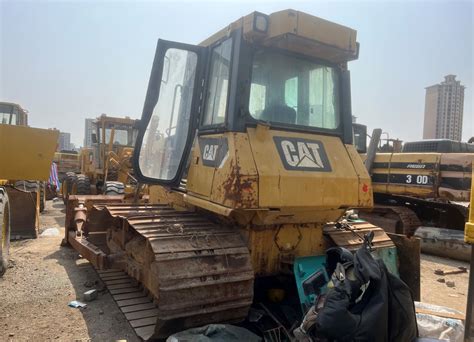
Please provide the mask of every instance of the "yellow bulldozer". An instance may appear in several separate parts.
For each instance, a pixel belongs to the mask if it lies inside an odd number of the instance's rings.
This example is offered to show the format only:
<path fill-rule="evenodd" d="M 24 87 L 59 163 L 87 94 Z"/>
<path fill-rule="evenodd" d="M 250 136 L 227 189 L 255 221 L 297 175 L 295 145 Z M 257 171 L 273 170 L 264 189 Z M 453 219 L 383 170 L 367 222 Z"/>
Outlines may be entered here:
<path fill-rule="evenodd" d="M 159 40 L 150 78 L 134 154 L 133 169 L 139 181 L 150 185 L 148 202 L 132 204 L 105 196 L 68 196 L 65 240 L 99 269 L 99 273 L 137 334 L 143 338 L 163 338 L 176 331 L 213 322 L 235 322 L 245 319 L 253 302 L 268 297 L 275 301 L 293 299 L 305 312 L 327 280 L 324 267 L 326 248 L 339 245 L 354 250 L 362 246 L 366 234 L 374 234 L 373 245 L 374 254 L 383 259 L 391 270 L 409 283 L 419 298 L 419 243 L 402 236 L 388 235 L 380 228 L 356 218 L 347 211 L 354 208 L 369 208 L 373 207 L 372 186 L 369 175 L 353 144 L 348 62 L 357 59 L 359 48 L 354 30 L 293 9 L 269 14 L 254 12 L 234 22 L 198 45 Z M 145 293 L 135 287 L 136 281 L 144 287 Z"/>
<path fill-rule="evenodd" d="M 112 195 L 122 195 L 126 193 L 130 193 L 134 191 L 136 183 L 133 173 L 131 162 L 133 153 L 133 149 L 138 131 L 138 120 L 131 119 L 128 117 L 123 118 L 117 117 L 113 117 L 103 114 L 94 121 L 93 125 L 94 129 L 92 135 L 92 147 L 82 149 L 79 155 L 80 173 L 78 174 L 73 171 L 66 172 L 62 188 L 62 196 L 65 203 L 70 194 L 81 195 L 99 194 Z"/>
<path fill-rule="evenodd" d="M 0 146 L 5 147 L 0 149 L 0 230 L 1 234 L 0 249 L 0 276 L 7 270 L 10 240 L 16 237 L 27 238 L 37 237 L 39 227 L 38 223 L 42 197 L 44 196 L 37 181 L 48 181 L 53 156 L 56 148 L 59 132 L 55 130 L 49 130 L 27 127 L 27 112 L 17 104 L 0 102 Z"/>

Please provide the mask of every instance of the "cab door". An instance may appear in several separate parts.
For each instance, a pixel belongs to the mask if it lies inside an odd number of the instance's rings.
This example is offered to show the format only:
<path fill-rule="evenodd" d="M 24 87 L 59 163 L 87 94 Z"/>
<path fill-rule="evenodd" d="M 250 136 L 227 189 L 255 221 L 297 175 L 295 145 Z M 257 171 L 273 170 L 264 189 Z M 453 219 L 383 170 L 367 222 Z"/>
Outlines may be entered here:
<path fill-rule="evenodd" d="M 177 186 L 181 179 L 188 159 L 198 122 L 203 81 L 203 72 L 207 50 L 203 47 L 168 41 L 159 40 L 154 60 L 138 134 L 134 154 L 134 168 L 140 181 L 145 183 L 172 186 Z"/>

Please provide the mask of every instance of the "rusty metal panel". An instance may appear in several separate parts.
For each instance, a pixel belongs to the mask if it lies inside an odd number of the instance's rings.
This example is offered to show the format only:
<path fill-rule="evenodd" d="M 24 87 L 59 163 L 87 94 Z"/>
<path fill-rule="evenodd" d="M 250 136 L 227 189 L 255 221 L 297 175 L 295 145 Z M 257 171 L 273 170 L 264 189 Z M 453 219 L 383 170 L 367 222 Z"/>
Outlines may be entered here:
<path fill-rule="evenodd" d="M 107 258 L 105 254 L 101 250 L 84 238 L 80 238 L 76 237 L 74 232 L 70 232 L 68 241 L 74 249 L 89 261 L 94 266 L 99 269 L 103 269 L 107 268 Z"/>
<path fill-rule="evenodd" d="M 335 245 L 346 248 L 352 251 L 359 249 L 364 244 L 363 238 L 365 234 L 372 232 L 374 233 L 374 237 L 372 241 L 374 249 L 378 248 L 393 247 L 394 243 L 383 229 L 368 222 L 356 222 L 354 223 L 350 223 L 350 230 L 345 230 L 336 228 L 335 225 L 329 225 L 324 228 L 325 235 L 329 236 Z"/>
<path fill-rule="evenodd" d="M 241 233 L 245 238 L 250 246 L 252 262 L 255 273 L 260 276 L 277 274 L 281 272 L 289 272 L 292 267 L 292 263 L 295 257 L 315 255 L 323 255 L 325 250 L 322 226 L 317 224 L 285 224 L 283 225 L 273 225 L 244 228 L 241 228 Z"/>
<path fill-rule="evenodd" d="M 400 277 L 408 286 L 412 290 L 413 299 L 420 302 L 421 298 L 420 280 L 421 278 L 421 268 L 420 263 L 421 249 L 420 240 L 414 236 L 409 238 L 404 235 L 388 233 L 389 236 L 397 248 L 398 252 L 399 264 L 398 266 Z"/>
<path fill-rule="evenodd" d="M 10 235 L 10 240 L 29 238 L 36 238 L 38 235 L 38 226 L 39 209 L 37 206 L 37 200 L 38 194 L 35 192 L 22 191 L 6 185 L 5 189 L 10 203 L 10 226 L 11 230 Z"/>
<path fill-rule="evenodd" d="M 86 208 L 86 212 L 90 212 L 92 208 L 96 205 L 101 204 L 102 207 L 107 204 L 119 203 L 124 201 L 124 197 L 122 196 L 91 195 L 71 195 L 68 197 L 68 201 L 66 205 L 65 224 L 65 233 L 64 242 L 67 242 L 69 238 L 69 232 L 77 229 L 75 220 L 76 214 L 76 209 L 80 202 Z M 94 231 L 100 231 L 100 229 L 94 229 Z M 100 228 L 100 221 L 99 223 L 98 223 Z"/>
<path fill-rule="evenodd" d="M 253 209 L 258 208 L 258 183 L 257 172 L 247 134 L 243 133 L 225 133 L 209 136 L 203 136 L 198 139 L 206 139 L 220 142 L 225 141 L 219 148 L 226 148 L 223 154 L 219 156 L 219 163 L 210 163 L 205 161 L 207 157 L 204 153 L 207 145 L 204 142 L 195 146 L 195 151 L 193 157 L 196 162 L 192 164 L 189 171 L 186 190 L 191 194 L 195 194 L 198 197 L 204 198 L 212 202 L 228 208 L 238 208 Z M 208 188 L 206 191 L 203 186 Z"/>

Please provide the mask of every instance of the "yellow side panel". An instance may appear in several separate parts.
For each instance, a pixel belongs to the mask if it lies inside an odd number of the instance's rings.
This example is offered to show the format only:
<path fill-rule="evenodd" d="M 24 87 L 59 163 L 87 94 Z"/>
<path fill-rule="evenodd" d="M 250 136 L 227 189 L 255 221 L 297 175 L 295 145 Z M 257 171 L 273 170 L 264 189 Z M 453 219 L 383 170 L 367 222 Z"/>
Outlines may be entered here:
<path fill-rule="evenodd" d="M 363 160 L 353 145 L 345 145 L 359 179 L 359 207 L 373 207 L 373 190 L 370 177 L 364 164 Z"/>
<path fill-rule="evenodd" d="M 258 177 L 248 137 L 246 133 L 225 133 L 224 135 L 228 140 L 229 155 L 221 167 L 215 169 L 215 172 L 211 196 L 211 202 L 220 203 L 225 206 L 235 208 L 258 208 Z"/>
<path fill-rule="evenodd" d="M 0 178 L 14 180 L 47 180 L 49 177 L 51 164 L 57 144 L 59 131 L 34 128 L 19 126 L 6 125 L 0 124 Z"/>
<path fill-rule="evenodd" d="M 248 134 L 259 176 L 259 207 L 266 208 L 304 207 L 308 208 L 312 207 L 318 210 L 358 207 L 359 203 L 359 179 L 345 147 L 340 138 L 328 136 L 284 131 L 270 130 L 258 137 L 254 128 L 248 128 Z M 329 172 L 302 171 L 285 169 L 282 159 L 278 152 L 274 137 L 295 138 L 319 141 L 325 151 L 331 168 Z"/>
<path fill-rule="evenodd" d="M 203 152 L 199 143 L 195 143 L 188 175 L 186 188 L 191 195 L 231 208 L 258 208 L 258 177 L 249 142 L 249 139 L 246 133 L 235 133 L 229 132 L 223 134 L 205 135 L 199 136 L 198 141 L 209 139 L 224 139 L 228 147 L 227 152 L 221 164 L 214 166 L 206 166 L 203 162 Z"/>
<path fill-rule="evenodd" d="M 211 167 L 204 166 L 202 161 L 200 147 L 196 140 L 191 153 L 192 154 L 191 158 L 190 165 L 187 177 L 187 184 L 186 186 L 187 190 L 191 192 L 200 197 L 204 198 L 209 199 L 211 193 L 212 183 L 214 176 L 215 169 Z M 222 135 L 218 135 L 215 137 L 219 137 Z"/>

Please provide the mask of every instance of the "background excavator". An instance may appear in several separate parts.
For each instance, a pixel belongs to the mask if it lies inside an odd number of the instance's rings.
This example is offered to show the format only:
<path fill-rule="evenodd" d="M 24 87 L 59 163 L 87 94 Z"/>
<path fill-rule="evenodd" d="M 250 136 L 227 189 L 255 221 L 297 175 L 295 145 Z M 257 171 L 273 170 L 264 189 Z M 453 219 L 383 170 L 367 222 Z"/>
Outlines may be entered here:
<path fill-rule="evenodd" d="M 27 127 L 27 112 L 17 104 L 0 102 L 0 146 L 5 147 L 0 149 L 0 238 L 0 276 L 7 270 L 10 239 L 17 238 L 36 238 L 38 233 L 38 222 L 41 202 L 45 198 L 38 181 L 48 181 L 52 159 L 56 148 L 59 132 L 56 130 L 49 130 Z"/>
<path fill-rule="evenodd" d="M 407 282 L 419 297 L 419 242 L 394 233 L 389 237 L 382 229 L 346 213 L 353 208 L 371 208 L 373 204 L 371 180 L 353 144 L 348 62 L 359 57 L 355 30 L 295 10 L 285 10 L 268 15 L 254 12 L 234 22 L 198 45 L 159 40 L 152 69 L 134 154 L 134 172 L 141 183 L 149 184 L 149 201 L 132 204 L 108 196 L 70 195 L 67 203 L 65 240 L 99 269 L 99 274 L 137 334 L 143 338 L 163 338 L 177 331 L 214 322 L 237 322 L 245 319 L 253 302 L 267 301 L 285 303 L 287 320 L 295 323 L 325 288 L 328 278 L 325 268 L 325 252 L 328 247 L 339 246 L 354 250 L 362 246 L 365 234 L 374 234 L 373 254 L 384 260 L 388 268 Z"/>
<path fill-rule="evenodd" d="M 126 193 L 131 193 L 135 190 L 136 180 L 134 177 L 131 162 L 133 153 L 133 149 L 138 131 L 138 120 L 131 119 L 128 117 L 123 118 L 117 117 L 113 117 L 103 114 L 94 121 L 94 129 L 92 135 L 92 147 L 82 149 L 78 158 L 80 166 L 79 174 L 73 171 L 66 172 L 62 188 L 62 196 L 65 203 L 70 194 L 85 195 L 94 194 L 117 195 L 123 195 Z"/>
<path fill-rule="evenodd" d="M 474 160 L 474 144 L 447 140 L 427 140 L 391 145 L 395 149 L 386 148 L 390 144 L 381 144 L 381 129 L 376 129 L 372 134 L 368 150 L 366 146 L 366 126 L 354 123 L 354 133 L 358 151 L 362 153 L 372 180 L 375 206 L 371 211 L 360 211 L 359 216 L 391 232 L 421 237 L 422 242 L 422 250 L 429 253 L 466 261 L 470 260 L 470 246 L 464 243 L 463 232 L 468 213 L 472 175 L 472 164 Z M 381 146 L 385 147 L 385 151 L 381 153 Z"/>

